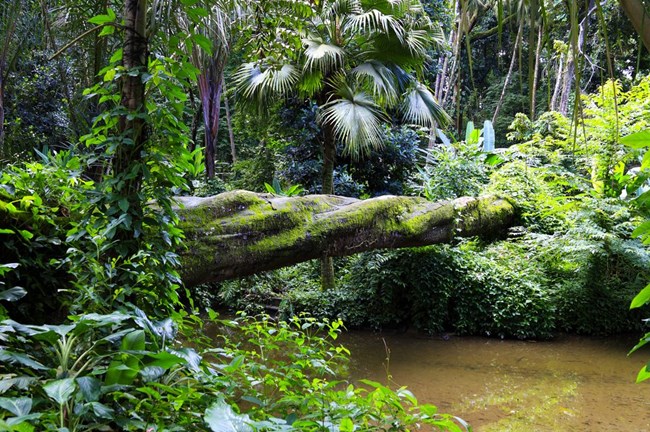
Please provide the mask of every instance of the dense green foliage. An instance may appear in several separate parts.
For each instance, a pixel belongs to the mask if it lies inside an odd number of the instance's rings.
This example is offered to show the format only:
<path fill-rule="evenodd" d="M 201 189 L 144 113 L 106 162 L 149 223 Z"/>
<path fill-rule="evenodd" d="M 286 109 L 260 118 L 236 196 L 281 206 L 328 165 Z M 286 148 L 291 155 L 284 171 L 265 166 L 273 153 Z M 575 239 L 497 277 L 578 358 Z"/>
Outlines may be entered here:
<path fill-rule="evenodd" d="M 0 401 L 0 428 L 7 431 L 64 430 L 72 431 L 103 430 L 148 431 L 154 430 L 215 431 L 283 431 L 376 429 L 381 430 L 406 430 L 426 425 L 446 430 L 461 431 L 453 416 L 438 414 L 435 406 L 418 404 L 415 397 L 404 388 L 394 391 L 377 382 L 365 381 L 358 387 L 338 379 L 346 365 L 348 350 L 334 342 L 343 324 L 339 321 L 321 322 L 303 316 L 277 323 L 267 317 L 251 318 L 243 315 L 235 320 L 218 320 L 214 313 L 205 324 L 195 316 L 151 321 L 139 309 L 131 311 L 76 316 L 67 325 L 27 326 L 11 321 L 3 322 L 0 329 L 3 342 L 15 347 L 13 351 L 1 349 L 0 358 L 14 373 L 3 377 Z M 184 322 L 186 331 L 199 324 L 195 330 L 182 336 L 178 334 L 177 322 Z M 223 335 L 212 339 L 198 334 L 205 330 Z M 194 340 L 193 348 L 183 347 L 183 338 Z"/>
<path fill-rule="evenodd" d="M 348 327 L 394 328 L 518 338 L 549 338 L 559 331 L 596 335 L 642 330 L 647 308 L 629 311 L 650 302 L 649 144 L 650 84 L 647 53 L 633 41 L 645 41 L 643 28 L 635 30 L 614 3 L 378 0 L 287 1 L 187 0 L 156 2 L 105 0 L 17 0 L 0 4 L 0 362 L 0 429 L 12 431 L 139 430 L 373 430 L 400 431 L 429 426 L 444 430 L 468 430 L 463 422 L 418 402 L 411 392 L 364 380 L 358 385 L 345 381 L 346 349 L 334 343 L 344 321 Z M 362 198 L 386 194 L 415 194 L 434 200 L 489 193 L 505 197 L 518 208 L 517 224 L 508 232 L 436 247 L 370 252 L 337 261 L 338 286 L 323 292 L 316 263 L 308 263 L 192 291 L 183 289 L 178 270 L 183 237 L 174 208 L 174 194 L 210 195 L 237 187 L 286 196 L 323 191 Z M 199 317 L 195 304 L 225 306 L 250 313 L 230 321 Z M 250 316 L 278 309 L 280 320 Z M 481 120 L 482 132 L 466 119 Z M 650 378 L 647 365 L 637 379 Z"/>
<path fill-rule="evenodd" d="M 520 211 L 519 226 L 512 228 L 507 238 L 491 243 L 468 241 L 452 246 L 440 246 L 411 251 L 375 252 L 344 260 L 340 264 L 341 284 L 334 292 L 323 292 L 318 289 L 317 274 L 306 265 L 254 277 L 249 280 L 225 283 L 220 294 L 225 303 L 240 308 L 273 302 L 274 297 L 282 299 L 281 310 L 287 313 L 306 311 L 326 317 L 342 317 L 348 325 L 381 328 L 412 326 L 431 333 L 444 331 L 522 338 L 547 338 L 560 331 L 599 335 L 642 330 L 642 312 L 628 310 L 629 303 L 648 278 L 649 253 L 631 234 L 645 212 L 630 200 L 646 177 L 638 174 L 633 161 L 637 156 L 612 138 L 616 108 L 621 130 L 637 130 L 645 125 L 648 80 L 625 92 L 619 90 L 618 107 L 613 106 L 609 83 L 583 101 L 590 110 L 582 129 L 587 137 L 573 140 L 569 121 L 559 113 L 547 113 L 534 123 L 521 114 L 511 126 L 511 138 L 520 143 L 496 155 L 482 153 L 477 139 L 432 149 L 422 158 L 423 165 L 410 183 L 413 189 L 434 200 L 484 192 L 496 193 L 510 198 Z"/>

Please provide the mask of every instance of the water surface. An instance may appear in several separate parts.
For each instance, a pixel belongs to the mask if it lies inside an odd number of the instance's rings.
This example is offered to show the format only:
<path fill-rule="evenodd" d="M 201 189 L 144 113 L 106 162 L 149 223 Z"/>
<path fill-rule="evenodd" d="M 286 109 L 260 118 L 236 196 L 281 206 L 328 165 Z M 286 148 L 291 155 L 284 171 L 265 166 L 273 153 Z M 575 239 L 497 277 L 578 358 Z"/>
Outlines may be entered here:
<path fill-rule="evenodd" d="M 352 332 L 342 336 L 342 343 L 352 351 L 351 379 L 367 378 L 386 383 L 389 376 L 393 386 L 406 386 L 415 393 L 421 403 L 434 403 L 443 412 L 455 414 L 470 422 L 475 431 L 619 431 L 650 432 L 650 382 L 635 384 L 636 375 L 641 366 L 650 359 L 650 351 L 646 350 L 627 357 L 627 352 L 637 341 L 632 337 L 608 338 L 588 338 L 564 336 L 548 342 L 505 341 L 485 338 L 455 337 L 445 340 L 435 337 L 430 338 L 411 334 L 383 335 L 366 332 Z"/>

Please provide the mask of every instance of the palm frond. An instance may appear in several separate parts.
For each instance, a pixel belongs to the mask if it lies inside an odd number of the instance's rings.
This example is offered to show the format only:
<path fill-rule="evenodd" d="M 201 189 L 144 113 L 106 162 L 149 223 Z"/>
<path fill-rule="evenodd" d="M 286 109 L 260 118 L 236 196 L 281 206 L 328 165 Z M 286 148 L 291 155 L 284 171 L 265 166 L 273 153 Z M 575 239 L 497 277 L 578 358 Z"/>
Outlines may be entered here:
<path fill-rule="evenodd" d="M 368 8 L 376 9 L 385 14 L 389 14 L 398 16 L 402 16 L 409 13 L 412 14 L 421 13 L 424 11 L 420 0 L 372 0 L 364 2 L 367 9 Z"/>
<path fill-rule="evenodd" d="M 378 33 L 397 37 L 401 41 L 404 39 L 405 31 L 401 23 L 394 16 L 383 13 L 376 9 L 372 9 L 364 13 L 348 16 L 345 21 L 344 25 L 346 33 L 357 34 L 361 33 L 370 34 Z"/>
<path fill-rule="evenodd" d="M 287 64 L 275 66 L 270 66 L 264 67 L 256 63 L 245 63 L 234 73 L 233 78 L 237 90 L 242 94 L 242 102 L 246 105 L 255 105 L 261 109 L 267 106 L 268 103 L 280 96 L 286 96 L 294 89 L 300 77 L 299 71 L 292 65 Z"/>
<path fill-rule="evenodd" d="M 373 94 L 376 99 L 384 100 L 387 104 L 391 104 L 396 101 L 398 94 L 398 87 L 397 78 L 393 72 L 387 66 L 380 62 L 374 61 L 369 61 L 361 64 L 352 70 L 352 74 L 359 78 L 363 83 L 369 83 Z"/>
<path fill-rule="evenodd" d="M 382 145 L 382 123 L 386 121 L 387 117 L 383 110 L 379 107 L 369 95 L 361 91 L 357 91 L 347 85 L 345 89 L 340 87 L 339 96 L 345 96 L 331 101 L 323 106 L 319 115 L 319 120 L 324 123 L 329 124 L 333 129 L 337 137 L 344 145 L 344 152 L 350 155 L 353 159 L 357 159 Z"/>
<path fill-rule="evenodd" d="M 320 37 L 302 38 L 305 49 L 304 54 L 306 59 L 304 67 L 305 71 L 310 71 L 319 70 L 326 74 L 330 71 L 340 68 L 343 64 L 345 52 L 342 48 L 333 44 L 325 42 Z"/>
<path fill-rule="evenodd" d="M 323 88 L 324 83 L 323 79 L 324 75 L 320 70 L 311 71 L 303 72 L 299 85 L 299 92 L 307 97 L 311 97 Z"/>
<path fill-rule="evenodd" d="M 425 126 L 431 126 L 436 122 L 443 127 L 450 123 L 450 119 L 448 115 L 438 103 L 430 90 L 425 85 L 416 82 L 403 96 L 403 102 L 401 108 L 404 118 L 408 121 Z"/>
<path fill-rule="evenodd" d="M 363 12 L 363 9 L 360 0 L 334 0 L 325 6 L 323 13 L 324 16 L 334 17 L 338 16 L 338 17 L 355 14 L 359 14 Z"/>

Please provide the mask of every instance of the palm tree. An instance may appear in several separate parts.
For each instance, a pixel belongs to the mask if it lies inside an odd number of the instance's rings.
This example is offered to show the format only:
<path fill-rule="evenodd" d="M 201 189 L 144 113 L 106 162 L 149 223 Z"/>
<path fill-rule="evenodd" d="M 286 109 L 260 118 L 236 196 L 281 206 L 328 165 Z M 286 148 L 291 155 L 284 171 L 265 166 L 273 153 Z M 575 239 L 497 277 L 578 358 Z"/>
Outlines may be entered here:
<path fill-rule="evenodd" d="M 188 18 L 183 19 L 182 23 L 186 31 L 194 33 L 195 37 L 202 36 L 209 45 L 206 50 L 203 46 L 197 46 L 192 50 L 191 57 L 192 62 L 200 71 L 198 78 L 198 91 L 201 105 L 205 137 L 205 154 L 206 176 L 212 179 L 215 175 L 215 149 L 220 121 L 221 103 L 224 90 L 224 74 L 235 36 L 236 25 L 242 22 L 250 12 L 244 3 L 237 0 L 211 0 L 204 2 L 204 8 L 210 12 L 202 22 L 202 26 L 198 26 Z M 234 143 L 231 139 L 232 152 L 234 156 Z"/>
<path fill-rule="evenodd" d="M 301 6 L 292 10 L 296 19 L 291 22 L 287 17 L 288 10 L 281 7 L 288 2 L 267 2 L 263 11 L 267 23 L 270 11 L 269 5 L 278 7 L 275 11 L 277 19 L 266 34 L 258 31 L 252 39 L 258 44 L 257 58 L 242 65 L 235 74 L 234 79 L 243 101 L 260 108 L 279 96 L 297 93 L 316 102 L 319 108 L 319 121 L 322 132 L 323 164 L 322 173 L 322 194 L 334 194 L 333 179 L 337 142 L 342 143 L 346 153 L 358 158 L 381 146 L 381 124 L 388 121 L 387 109 L 399 111 L 406 121 L 430 127 L 436 122 L 445 126 L 450 119 L 437 102 L 429 88 L 419 81 L 431 45 L 443 43 L 442 31 L 425 13 L 419 0 L 324 0 L 319 2 L 294 2 Z M 323 288 L 333 286 L 333 274 L 323 273 Z"/>

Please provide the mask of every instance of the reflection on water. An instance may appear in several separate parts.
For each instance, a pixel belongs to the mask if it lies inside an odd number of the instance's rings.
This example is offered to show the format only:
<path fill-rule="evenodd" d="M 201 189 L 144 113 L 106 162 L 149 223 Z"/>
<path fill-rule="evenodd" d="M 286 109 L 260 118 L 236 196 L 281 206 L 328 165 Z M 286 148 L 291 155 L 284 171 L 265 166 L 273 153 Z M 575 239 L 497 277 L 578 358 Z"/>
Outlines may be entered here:
<path fill-rule="evenodd" d="M 342 336 L 342 341 L 352 352 L 351 379 L 368 378 L 385 383 L 389 374 L 394 386 L 407 386 L 423 402 L 436 404 L 441 411 L 458 415 L 471 423 L 476 431 L 636 431 L 650 431 L 650 383 L 634 384 L 638 369 L 650 358 L 650 351 L 641 351 L 628 358 L 626 354 L 636 342 L 633 338 L 585 338 L 564 336 L 549 342 L 506 341 L 478 338 L 454 337 L 446 341 L 439 338 L 427 338 L 409 334 L 393 335 L 354 332 Z M 386 346 L 390 354 L 387 361 Z"/>

